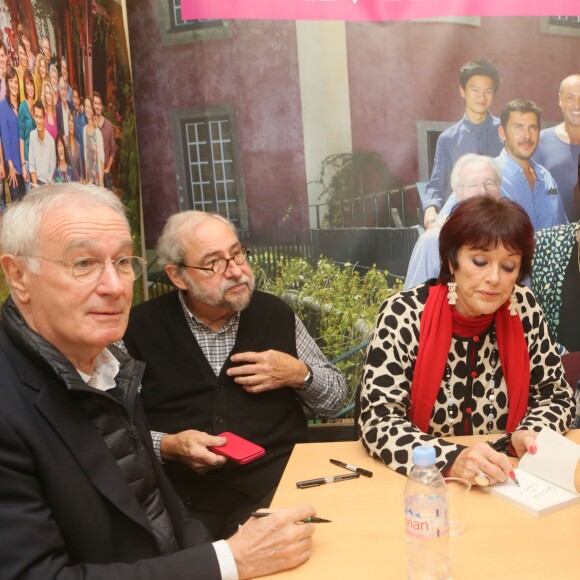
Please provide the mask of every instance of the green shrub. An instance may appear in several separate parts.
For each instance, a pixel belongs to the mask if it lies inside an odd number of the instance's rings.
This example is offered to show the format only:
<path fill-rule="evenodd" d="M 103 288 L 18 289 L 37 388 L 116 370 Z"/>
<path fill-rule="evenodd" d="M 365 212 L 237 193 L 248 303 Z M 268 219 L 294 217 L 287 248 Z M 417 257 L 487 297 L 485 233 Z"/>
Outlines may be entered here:
<path fill-rule="evenodd" d="M 401 289 L 402 281 L 398 280 L 389 288 L 389 273 L 372 268 L 362 275 L 352 264 L 340 266 L 321 257 L 315 267 L 302 258 L 291 259 L 278 269 L 275 278 L 267 277 L 260 265 L 260 255 L 257 251 L 252 261 L 258 285 L 261 289 L 281 297 L 292 306 L 328 359 L 333 360 L 370 337 L 380 305 L 389 296 Z M 352 402 L 359 381 L 366 352 L 364 348 L 337 363 L 347 380 L 349 391 L 348 403 Z"/>
<path fill-rule="evenodd" d="M 3 272 L 0 269 L 0 304 L 1 304 L 5 301 L 9 294 L 9 290 L 8 285 L 6 282 Z"/>

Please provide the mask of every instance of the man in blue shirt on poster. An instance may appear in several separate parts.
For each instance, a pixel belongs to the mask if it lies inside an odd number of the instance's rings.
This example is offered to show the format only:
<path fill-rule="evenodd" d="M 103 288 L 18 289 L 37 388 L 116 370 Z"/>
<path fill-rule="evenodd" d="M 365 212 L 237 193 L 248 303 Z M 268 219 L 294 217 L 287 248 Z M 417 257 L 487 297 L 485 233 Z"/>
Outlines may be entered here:
<path fill-rule="evenodd" d="M 578 166 L 580 154 L 580 74 L 573 74 L 562 80 L 559 91 L 559 104 L 562 111 L 563 119 L 561 124 L 541 130 L 539 144 L 534 156 L 536 161 L 550 171 L 557 185 L 568 219 L 572 222 L 580 220 L 580 198 L 578 194 Z"/>
<path fill-rule="evenodd" d="M 509 102 L 503 109 L 500 116 L 501 123 L 499 134 L 505 146 L 497 160 L 502 176 L 501 195 L 517 202 L 526 210 L 536 230 L 561 224 L 566 224 L 568 221 L 556 183 L 549 171 L 532 159 L 539 141 L 541 110 L 529 99 L 517 99 Z"/>
<path fill-rule="evenodd" d="M 423 202 L 425 228 L 431 227 L 434 223 L 438 213 L 451 193 L 450 177 L 453 166 L 460 157 L 468 153 L 474 153 L 496 157 L 501 152 L 502 144 L 498 135 L 499 120 L 491 114 L 489 110 L 500 83 L 499 73 L 488 59 L 469 61 L 462 66 L 459 73 L 460 93 L 465 102 L 465 115 L 459 122 L 445 130 L 438 138 L 431 178 L 426 186 Z"/>

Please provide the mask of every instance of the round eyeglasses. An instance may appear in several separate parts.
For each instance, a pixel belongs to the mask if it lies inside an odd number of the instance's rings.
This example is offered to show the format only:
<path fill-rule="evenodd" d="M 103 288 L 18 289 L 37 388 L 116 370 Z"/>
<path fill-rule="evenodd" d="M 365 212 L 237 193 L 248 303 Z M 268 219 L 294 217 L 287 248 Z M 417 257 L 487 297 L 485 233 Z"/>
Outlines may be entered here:
<path fill-rule="evenodd" d="M 243 246 L 240 249 L 233 252 L 230 258 L 217 258 L 209 261 L 207 267 L 191 266 L 185 264 L 181 264 L 181 267 L 207 271 L 211 271 L 215 275 L 224 273 L 227 269 L 230 262 L 233 262 L 237 265 L 242 265 L 246 260 L 250 253 L 250 249 Z"/>
<path fill-rule="evenodd" d="M 107 260 L 103 261 L 93 257 L 80 257 L 71 261 L 67 261 L 44 256 L 31 256 L 62 265 L 68 268 L 75 279 L 82 283 L 94 283 L 98 281 L 102 274 L 107 263 L 111 263 L 115 269 L 119 278 L 125 281 L 133 281 L 139 278 L 143 272 L 147 262 L 139 256 L 124 256 L 111 260 Z"/>
<path fill-rule="evenodd" d="M 461 187 L 465 188 L 472 195 L 478 192 L 480 193 L 482 186 L 486 193 L 495 192 L 499 190 L 499 186 L 498 182 L 492 179 L 488 179 L 481 183 L 473 183 L 461 184 Z"/>

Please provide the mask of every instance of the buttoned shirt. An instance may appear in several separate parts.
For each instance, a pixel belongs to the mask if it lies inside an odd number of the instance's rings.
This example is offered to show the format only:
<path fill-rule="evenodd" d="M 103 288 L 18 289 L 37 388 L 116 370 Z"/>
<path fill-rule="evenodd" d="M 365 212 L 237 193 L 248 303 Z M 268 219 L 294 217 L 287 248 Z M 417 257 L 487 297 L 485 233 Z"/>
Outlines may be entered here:
<path fill-rule="evenodd" d="M 519 203 L 527 212 L 535 230 L 568 223 L 562 201 L 560 197 L 556 183 L 550 173 L 535 161 L 530 159 L 530 164 L 536 175 L 533 190 L 530 186 L 522 168 L 509 154 L 505 148 L 496 160 L 502 176 L 501 195 Z"/>
<path fill-rule="evenodd" d="M 295 320 L 296 347 L 298 359 L 311 367 L 313 378 L 312 383 L 304 389 L 297 389 L 296 393 L 309 408 L 319 416 L 331 416 L 339 411 L 344 401 L 346 394 L 346 383 L 342 374 L 334 365 L 330 364 L 300 320 L 296 315 Z M 194 337 L 215 374 L 219 375 L 222 368 L 235 344 L 241 315 L 237 313 L 230 317 L 219 330 L 215 331 L 196 318 L 189 310 L 185 302 L 184 295 L 180 292 L 179 297 L 186 319 Z M 164 433 L 152 431 L 152 436 L 156 453 L 160 456 L 160 443 Z"/>
<path fill-rule="evenodd" d="M 498 134 L 499 120 L 489 112 L 486 120 L 479 124 L 474 124 L 465 115 L 459 122 L 442 132 L 438 138 L 431 178 L 427 184 L 423 198 L 423 208 L 427 209 L 430 205 L 440 209 L 451 193 L 450 177 L 453 166 L 460 157 L 468 153 L 473 153 L 495 157 L 500 154 L 503 146 Z"/>
<path fill-rule="evenodd" d="M 51 183 L 56 165 L 55 141 L 45 128 L 44 135 L 44 139 L 41 141 L 38 135 L 38 130 L 36 129 L 30 133 L 29 150 L 29 171 L 36 174 L 37 180 L 43 183 Z"/>
<path fill-rule="evenodd" d="M 539 143 L 533 157 L 535 161 L 549 171 L 556 182 L 568 220 L 574 222 L 580 220 L 580 204 L 575 192 L 578 181 L 578 165 L 580 153 L 580 144 L 571 144 L 565 143 L 558 137 L 555 126 L 541 131 Z"/>
<path fill-rule="evenodd" d="M 441 210 L 434 225 L 423 233 L 418 239 L 413 249 L 408 268 L 404 286 L 405 290 L 423 283 L 432 278 L 438 278 L 440 271 L 439 236 L 441 229 L 453 207 L 455 207 L 459 201 L 455 193 L 452 193 Z"/>

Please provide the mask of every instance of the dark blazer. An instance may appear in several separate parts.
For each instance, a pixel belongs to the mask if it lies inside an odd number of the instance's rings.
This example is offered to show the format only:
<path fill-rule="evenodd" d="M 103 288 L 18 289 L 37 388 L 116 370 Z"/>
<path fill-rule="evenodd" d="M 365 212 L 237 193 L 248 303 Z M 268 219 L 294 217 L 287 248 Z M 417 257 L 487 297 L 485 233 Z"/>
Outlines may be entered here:
<path fill-rule="evenodd" d="M 63 110 L 62 103 L 60 99 L 56 106 L 57 131 L 64 136 L 65 132 L 65 123 L 68 123 L 68 118 L 63 120 Z M 73 106 L 71 102 L 67 101 L 68 110 L 73 111 Z"/>
<path fill-rule="evenodd" d="M 189 519 L 157 461 L 153 462 L 160 489 L 181 547 L 186 548 L 167 557 L 160 557 L 146 518 L 113 456 L 80 405 L 54 371 L 15 344 L 4 329 L 0 329 L 0 577 L 47 580 L 57 577 L 61 580 L 76 578 L 118 580 L 181 580 L 221 578 L 215 552 L 207 531 L 199 522 Z M 154 455 L 139 397 L 136 397 L 133 417 L 135 428 L 141 433 L 149 452 Z"/>

